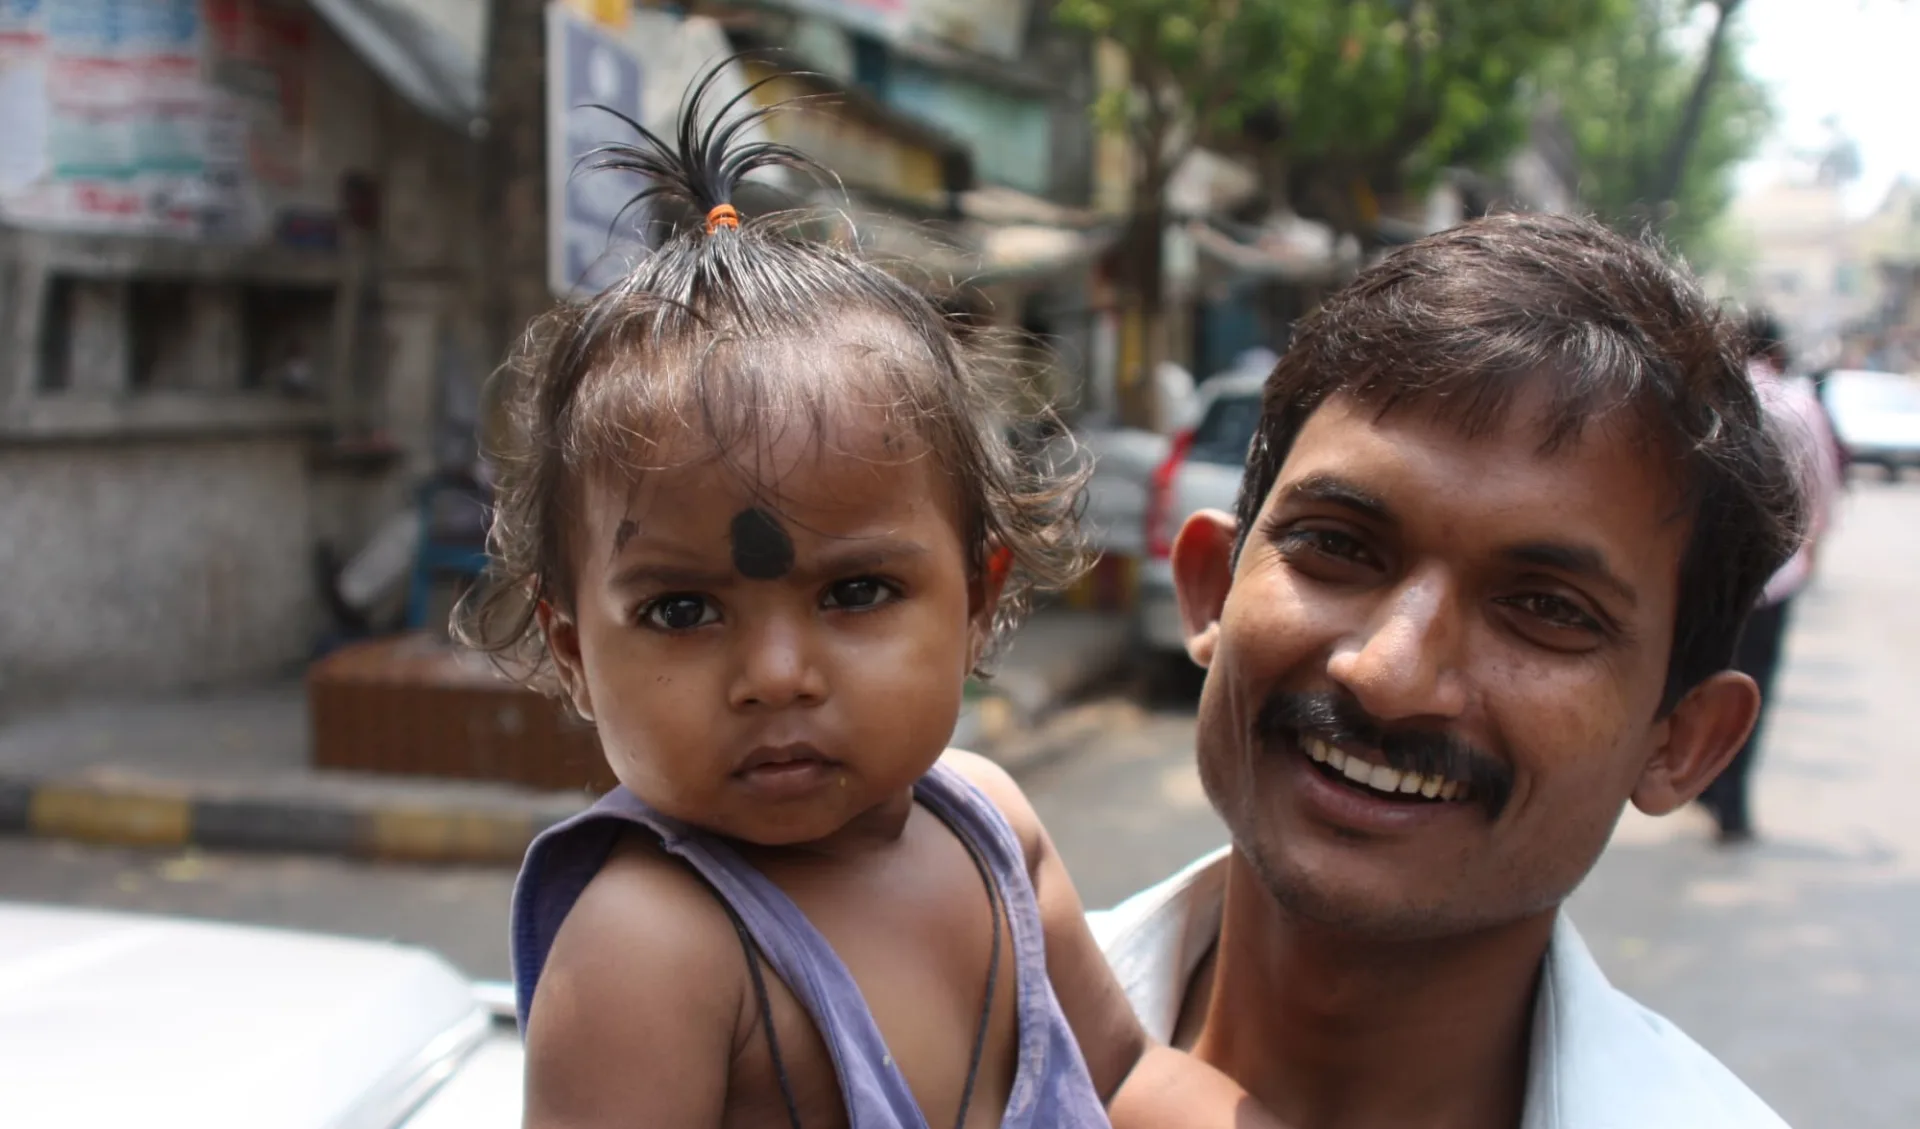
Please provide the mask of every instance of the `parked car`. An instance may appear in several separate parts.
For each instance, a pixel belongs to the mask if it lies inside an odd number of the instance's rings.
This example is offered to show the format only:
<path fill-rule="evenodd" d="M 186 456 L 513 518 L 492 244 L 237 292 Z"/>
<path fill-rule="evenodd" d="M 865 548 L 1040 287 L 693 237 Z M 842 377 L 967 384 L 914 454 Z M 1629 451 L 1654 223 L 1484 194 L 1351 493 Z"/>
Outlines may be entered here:
<path fill-rule="evenodd" d="M 1148 480 L 1144 516 L 1138 606 L 1140 643 L 1151 651 L 1173 657 L 1184 649 L 1185 639 L 1175 595 L 1170 558 L 1172 543 L 1188 516 L 1205 508 L 1233 512 L 1243 476 L 1245 460 L 1260 418 L 1262 392 L 1268 371 L 1243 367 L 1205 381 L 1198 389 L 1194 426 L 1175 435 L 1163 459 Z"/>
<path fill-rule="evenodd" d="M 1081 519 L 1089 547 L 1098 553 L 1138 559 L 1144 552 L 1143 540 L 1149 483 L 1156 467 L 1164 463 L 1171 441 L 1167 435 L 1136 428 L 1088 428 L 1057 437 L 1044 452 L 1048 462 L 1062 469 L 1085 469 L 1089 471 Z"/>
<path fill-rule="evenodd" d="M 506 1129 L 520 1125 L 522 1053 L 505 986 L 475 985 L 434 954 L 399 945 L 160 917 L 0 903 L 0 1123 L 38 1129 Z"/>
<path fill-rule="evenodd" d="M 1920 468 L 1920 379 L 1899 374 L 1856 370 L 1838 370 L 1825 375 L 1822 399 L 1832 420 L 1836 437 L 1852 463 L 1880 466 L 1890 479 L 1897 480 L 1905 468 Z"/>

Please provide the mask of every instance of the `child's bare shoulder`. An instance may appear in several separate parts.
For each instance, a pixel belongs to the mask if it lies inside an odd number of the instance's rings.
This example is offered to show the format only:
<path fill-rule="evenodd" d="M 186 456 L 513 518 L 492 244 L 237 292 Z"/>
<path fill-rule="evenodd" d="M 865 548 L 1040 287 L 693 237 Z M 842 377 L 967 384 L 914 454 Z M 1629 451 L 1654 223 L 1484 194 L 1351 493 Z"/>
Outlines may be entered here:
<path fill-rule="evenodd" d="M 579 897 L 557 933 L 534 998 L 527 1025 L 529 1124 L 582 1125 L 615 1124 L 635 1110 L 670 1101 L 686 1113 L 721 1109 L 744 1001 L 745 958 L 728 916 L 699 878 L 637 834 L 622 841 Z"/>
<path fill-rule="evenodd" d="M 1004 768 L 983 755 L 960 749 L 949 749 L 943 754 L 940 763 L 956 772 L 982 792 L 997 808 L 1013 829 L 1021 844 L 1030 871 L 1036 866 L 1045 848 L 1044 832 L 1040 819 L 1018 784 Z"/>

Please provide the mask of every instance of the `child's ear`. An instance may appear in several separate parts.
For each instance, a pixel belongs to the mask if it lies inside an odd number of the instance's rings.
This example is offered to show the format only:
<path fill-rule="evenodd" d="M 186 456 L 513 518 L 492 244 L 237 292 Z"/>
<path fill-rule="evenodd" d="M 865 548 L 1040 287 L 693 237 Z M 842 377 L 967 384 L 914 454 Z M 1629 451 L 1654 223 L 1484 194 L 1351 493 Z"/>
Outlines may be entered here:
<path fill-rule="evenodd" d="M 542 599 L 536 605 L 536 621 L 545 639 L 548 653 L 552 656 L 563 691 L 581 718 L 590 723 L 594 720 L 590 694 L 582 665 L 578 628 L 569 616 L 555 610 L 549 601 Z"/>
<path fill-rule="evenodd" d="M 969 585 L 970 668 L 977 663 L 991 640 L 994 622 L 1012 567 L 1012 552 L 1003 546 L 996 546 L 988 554 L 982 568 L 976 572 Z"/>

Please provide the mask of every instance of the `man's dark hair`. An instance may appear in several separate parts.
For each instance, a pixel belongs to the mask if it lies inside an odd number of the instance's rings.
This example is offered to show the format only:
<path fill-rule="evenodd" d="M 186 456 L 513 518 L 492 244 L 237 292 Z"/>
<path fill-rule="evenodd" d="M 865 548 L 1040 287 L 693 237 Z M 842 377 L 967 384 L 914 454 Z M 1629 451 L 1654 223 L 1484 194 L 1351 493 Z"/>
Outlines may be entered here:
<path fill-rule="evenodd" d="M 1237 507 L 1243 544 L 1305 420 L 1332 395 L 1351 397 L 1380 413 L 1418 407 L 1477 436 L 1500 426 L 1518 393 L 1540 381 L 1549 393 L 1541 448 L 1547 452 L 1576 439 L 1588 425 L 1622 410 L 1635 414 L 1653 449 L 1671 458 L 1689 535 L 1681 564 L 1675 633 L 1660 711 L 1663 716 L 1705 678 L 1728 667 L 1740 632 L 1766 581 L 1800 542 L 1804 508 L 1788 463 L 1745 372 L 1741 332 L 1690 280 L 1649 246 L 1621 237 L 1592 220 L 1549 215 L 1499 215 L 1412 242 L 1365 271 L 1298 326 L 1291 347 L 1267 381 L 1262 412 Z"/>

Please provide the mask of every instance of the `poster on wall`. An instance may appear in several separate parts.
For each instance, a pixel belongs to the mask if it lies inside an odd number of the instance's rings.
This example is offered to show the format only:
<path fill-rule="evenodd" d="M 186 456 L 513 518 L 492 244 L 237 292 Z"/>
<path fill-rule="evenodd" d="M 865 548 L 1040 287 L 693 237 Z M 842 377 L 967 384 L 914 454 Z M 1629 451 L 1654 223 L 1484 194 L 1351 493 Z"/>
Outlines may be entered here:
<path fill-rule="evenodd" d="M 305 7 L 289 0 L 191 0 L 204 3 L 207 17 L 206 80 L 215 93 L 248 121 L 248 172 L 260 183 L 282 187 L 300 185 L 307 172 L 309 95 L 308 74 L 312 30 Z"/>
<path fill-rule="evenodd" d="M 7 140 L 0 148 L 0 212 L 9 200 L 44 177 L 46 170 L 46 137 L 49 112 L 46 93 L 44 0 L 0 0 L 0 136 Z"/>
<path fill-rule="evenodd" d="M 199 0 L 122 0 L 121 57 L 127 84 L 130 176 L 154 228 L 173 234 L 192 234 L 198 229 L 204 200 L 205 163 L 203 137 L 208 98 L 199 77 L 202 41 Z"/>
<path fill-rule="evenodd" d="M 92 231 L 185 233 L 195 229 L 194 201 L 202 179 L 200 129 L 203 101 L 198 76 L 201 32 L 198 0 L 0 0 L 0 115 L 8 141 L 4 173 L 0 173 L 0 202 L 10 218 L 36 225 Z"/>
<path fill-rule="evenodd" d="M 611 140 L 628 140 L 627 129 L 616 117 L 594 107 L 608 107 L 641 122 L 644 83 L 641 62 L 623 41 L 565 6 L 549 5 L 547 43 L 549 284 L 556 296 L 583 296 L 600 292 L 623 275 L 641 246 L 639 237 L 645 217 L 640 207 L 627 207 L 646 182 L 637 175 L 591 169 L 590 152 Z"/>
<path fill-rule="evenodd" d="M 64 230 L 241 238 L 258 236 L 262 225 L 251 217 L 255 185 L 294 185 L 306 174 L 308 13 L 296 0 L 0 0 L 0 179 L 0 211 L 16 222 Z"/>

